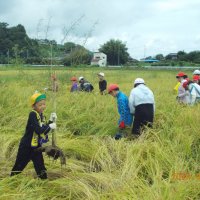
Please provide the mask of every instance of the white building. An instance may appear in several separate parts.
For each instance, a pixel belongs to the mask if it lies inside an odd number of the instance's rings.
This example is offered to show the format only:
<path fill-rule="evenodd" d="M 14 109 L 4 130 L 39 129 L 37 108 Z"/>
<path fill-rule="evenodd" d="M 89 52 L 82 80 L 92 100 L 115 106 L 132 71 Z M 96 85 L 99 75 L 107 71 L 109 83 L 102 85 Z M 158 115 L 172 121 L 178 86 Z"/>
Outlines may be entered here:
<path fill-rule="evenodd" d="M 107 55 L 101 52 L 94 52 L 93 57 L 91 61 L 91 65 L 97 65 L 101 67 L 105 67 L 107 64 Z"/>

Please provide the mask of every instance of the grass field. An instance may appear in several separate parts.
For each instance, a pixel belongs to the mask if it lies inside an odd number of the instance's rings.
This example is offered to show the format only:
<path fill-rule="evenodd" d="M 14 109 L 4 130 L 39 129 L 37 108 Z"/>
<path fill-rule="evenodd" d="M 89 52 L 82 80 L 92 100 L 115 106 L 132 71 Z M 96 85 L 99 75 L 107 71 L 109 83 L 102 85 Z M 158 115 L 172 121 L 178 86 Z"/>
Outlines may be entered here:
<path fill-rule="evenodd" d="M 119 84 L 121 90 L 128 96 L 133 85 L 133 80 L 138 77 L 144 78 L 147 85 L 154 91 L 156 103 L 156 110 L 154 128 L 148 130 L 137 140 L 130 141 L 126 139 L 115 141 L 112 137 L 117 131 L 118 114 L 115 99 L 109 95 L 101 96 L 98 92 L 98 81 L 97 74 L 100 69 L 72 69 L 64 68 L 56 69 L 59 85 L 59 91 L 55 96 L 51 91 L 47 91 L 47 108 L 45 113 L 48 118 L 51 112 L 56 111 L 58 116 L 56 133 L 57 137 L 57 145 L 63 149 L 67 157 L 67 166 L 61 168 L 59 161 L 53 162 L 45 155 L 45 162 L 48 172 L 49 180 L 43 181 L 37 179 L 31 162 L 19 176 L 8 177 L 15 160 L 19 141 L 24 131 L 29 113 L 31 109 L 29 105 L 29 97 L 37 90 L 43 92 L 43 88 L 50 87 L 50 78 L 51 70 L 47 68 L 41 69 L 31 69 L 21 68 L 9 69 L 2 67 L 0 71 L 0 132 L 1 136 L 0 145 L 0 199 L 5 200 L 16 199 L 25 200 L 74 199 L 141 199 L 156 200 L 175 199 L 200 200 L 200 129 L 199 125 L 200 113 L 200 105 L 189 107 L 178 105 L 175 100 L 176 95 L 173 91 L 176 81 L 175 76 L 178 71 L 152 71 L 124 70 L 120 69 L 114 70 L 104 70 L 107 82 Z M 70 77 L 75 75 L 84 77 L 93 83 L 95 89 L 92 94 L 80 93 L 69 93 Z M 188 70 L 188 74 L 192 76 L 192 72 Z M 56 98 L 56 104 L 53 103 Z"/>

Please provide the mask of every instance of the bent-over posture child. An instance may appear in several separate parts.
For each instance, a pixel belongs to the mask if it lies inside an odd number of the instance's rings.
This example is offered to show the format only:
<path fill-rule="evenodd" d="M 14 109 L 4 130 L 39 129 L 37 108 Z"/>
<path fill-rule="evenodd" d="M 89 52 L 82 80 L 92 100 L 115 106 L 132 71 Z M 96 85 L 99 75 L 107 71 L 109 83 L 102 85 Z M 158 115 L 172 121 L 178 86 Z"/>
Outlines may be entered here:
<path fill-rule="evenodd" d="M 125 129 L 131 126 L 133 119 L 133 117 L 130 111 L 129 105 L 128 98 L 125 94 L 121 92 L 118 85 L 116 84 L 110 84 L 108 87 L 108 94 L 109 94 L 115 98 L 116 98 L 117 102 L 118 112 L 120 116 L 119 120 L 118 121 L 118 125 L 120 132 L 115 135 L 115 139 L 117 140 L 121 138 L 124 135 L 121 133 L 125 133 L 126 132 Z"/>
<path fill-rule="evenodd" d="M 79 86 L 79 90 L 81 91 L 88 92 L 92 92 L 94 88 L 92 84 L 89 82 L 83 77 L 79 77 L 79 84 L 80 82 Z"/>
<path fill-rule="evenodd" d="M 155 104 L 154 95 L 152 91 L 146 86 L 144 79 L 140 78 L 136 78 L 134 82 L 134 88 L 131 90 L 129 98 L 129 103 L 130 111 L 134 116 L 133 126 L 132 131 L 133 136 L 139 137 L 137 136 L 141 135 L 142 131 L 145 126 L 152 127 L 154 117 L 155 109 Z"/>
<path fill-rule="evenodd" d="M 200 102 L 200 86 L 198 84 L 191 81 L 187 81 L 183 83 L 183 87 L 185 88 L 188 93 L 189 97 L 189 101 L 188 103 L 189 105 L 193 105 Z"/>
<path fill-rule="evenodd" d="M 51 113 L 50 119 L 49 123 L 45 123 L 45 119 L 43 115 L 43 111 L 45 110 L 46 106 L 46 94 L 36 93 L 35 94 L 31 96 L 31 105 L 33 109 L 29 114 L 29 116 L 26 127 L 25 132 L 25 133 L 21 139 L 19 146 L 17 155 L 16 160 L 11 172 L 11 176 L 21 173 L 26 166 L 29 162 L 31 159 L 38 177 L 42 179 L 47 179 L 47 175 L 45 166 L 43 156 L 41 151 L 37 151 L 39 147 L 41 147 L 44 142 L 45 144 L 48 140 L 48 134 L 51 129 L 56 129 L 56 123 L 53 123 L 53 118 L 55 119 L 57 118 L 56 113 Z"/>

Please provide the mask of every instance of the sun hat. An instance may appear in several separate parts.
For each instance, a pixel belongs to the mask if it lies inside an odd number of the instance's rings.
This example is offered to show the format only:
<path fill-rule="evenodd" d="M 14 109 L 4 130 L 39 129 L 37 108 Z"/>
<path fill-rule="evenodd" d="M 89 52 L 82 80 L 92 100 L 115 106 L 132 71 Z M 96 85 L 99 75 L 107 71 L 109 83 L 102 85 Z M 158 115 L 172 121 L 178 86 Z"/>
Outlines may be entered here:
<path fill-rule="evenodd" d="M 41 93 L 36 92 L 38 93 L 33 94 L 30 99 L 31 106 L 40 101 L 46 99 L 46 95 Z"/>
<path fill-rule="evenodd" d="M 108 93 L 109 93 L 114 90 L 119 90 L 119 86 L 116 84 L 110 84 L 108 87 Z"/>
<path fill-rule="evenodd" d="M 193 73 L 193 75 L 200 75 L 200 70 L 195 70 Z"/>
<path fill-rule="evenodd" d="M 104 77 L 106 75 L 102 72 L 98 73 L 98 75 Z"/>
<path fill-rule="evenodd" d="M 81 76 L 80 78 L 79 76 L 79 81 L 85 78 Z"/>
<path fill-rule="evenodd" d="M 183 77 L 187 75 L 183 72 L 179 72 L 176 76 L 176 78 Z"/>
<path fill-rule="evenodd" d="M 73 81 L 77 81 L 77 78 L 75 77 L 71 77 L 71 79 L 69 80 Z"/>
<path fill-rule="evenodd" d="M 134 86 L 136 84 L 144 84 L 145 83 L 144 79 L 140 78 L 136 78 L 134 82 Z"/>

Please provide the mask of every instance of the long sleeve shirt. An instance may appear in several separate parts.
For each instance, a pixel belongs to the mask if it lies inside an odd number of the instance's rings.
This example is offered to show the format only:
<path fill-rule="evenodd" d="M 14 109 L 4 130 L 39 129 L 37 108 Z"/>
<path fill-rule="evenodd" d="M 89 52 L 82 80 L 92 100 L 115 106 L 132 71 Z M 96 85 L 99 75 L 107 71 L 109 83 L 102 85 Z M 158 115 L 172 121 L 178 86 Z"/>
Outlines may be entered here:
<path fill-rule="evenodd" d="M 187 80 L 182 80 L 180 85 L 178 89 L 178 101 L 181 103 L 188 104 L 190 100 L 189 101 L 189 97 L 188 93 L 183 86 L 183 83 Z"/>
<path fill-rule="evenodd" d="M 139 85 L 131 90 L 129 98 L 129 102 L 130 112 L 133 114 L 135 114 L 135 107 L 141 104 L 153 104 L 154 110 L 155 113 L 155 102 L 153 93 L 146 85 L 142 84 Z"/>
<path fill-rule="evenodd" d="M 107 88 L 107 84 L 106 80 L 101 80 L 103 81 L 99 81 L 99 88 L 100 92 L 102 92 L 106 90 Z"/>
<path fill-rule="evenodd" d="M 128 100 L 127 96 L 120 91 L 119 92 L 117 95 L 117 100 L 118 110 L 120 117 L 119 121 L 118 122 L 119 125 L 123 120 L 125 124 L 126 125 L 131 126 L 133 120 L 133 116 L 131 115 L 130 110 L 128 104 Z"/>
<path fill-rule="evenodd" d="M 40 136 L 40 135 L 44 133 L 46 135 L 50 130 L 50 128 L 48 124 L 42 124 L 43 118 L 44 117 L 35 111 L 31 111 L 29 115 L 29 116 L 26 127 L 25 133 L 22 138 L 20 144 L 23 145 L 28 146 L 26 147 L 31 147 L 31 143 L 33 136 L 34 133 L 38 135 L 38 139 Z M 38 145 L 39 147 L 39 144 Z"/>
<path fill-rule="evenodd" d="M 200 86 L 196 83 L 192 83 L 190 84 L 189 85 L 189 96 L 190 94 L 189 99 L 190 99 L 189 104 L 193 105 L 198 101 L 196 100 L 200 101 Z"/>

